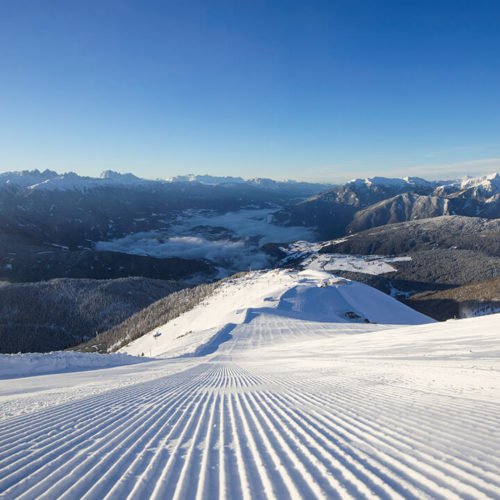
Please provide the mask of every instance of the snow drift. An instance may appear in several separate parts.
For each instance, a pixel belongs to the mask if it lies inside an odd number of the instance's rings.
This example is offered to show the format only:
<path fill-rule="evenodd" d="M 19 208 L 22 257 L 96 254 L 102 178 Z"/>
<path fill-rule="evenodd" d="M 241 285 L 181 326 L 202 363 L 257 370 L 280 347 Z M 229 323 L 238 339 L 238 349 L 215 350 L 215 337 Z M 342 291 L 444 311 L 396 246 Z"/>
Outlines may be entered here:
<path fill-rule="evenodd" d="M 122 365 L 134 364 L 140 362 L 147 361 L 147 359 L 132 356 L 124 354 L 107 354 L 87 353 L 55 351 L 57 352 L 43 353 L 5 354 L 0 354 L 0 378 L 23 377 L 51 373 L 107 368 Z"/>

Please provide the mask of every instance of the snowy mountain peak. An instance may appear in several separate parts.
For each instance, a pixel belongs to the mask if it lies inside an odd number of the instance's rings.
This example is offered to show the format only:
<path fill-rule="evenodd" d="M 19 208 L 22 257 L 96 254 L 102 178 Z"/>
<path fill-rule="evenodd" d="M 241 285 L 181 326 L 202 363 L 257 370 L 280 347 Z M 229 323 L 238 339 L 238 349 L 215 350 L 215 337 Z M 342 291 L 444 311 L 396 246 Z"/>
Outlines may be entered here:
<path fill-rule="evenodd" d="M 194 182 L 209 185 L 232 184 L 239 184 L 247 182 L 243 178 L 239 177 L 225 176 L 214 176 L 206 174 L 199 175 L 197 174 L 189 174 L 185 175 L 180 175 L 167 178 L 166 181 L 171 183 L 180 182 Z"/>
<path fill-rule="evenodd" d="M 31 190 L 65 190 L 82 189 L 84 185 L 96 180 L 89 177 L 81 177 L 73 172 L 69 172 L 43 180 L 42 182 L 36 183 L 28 187 Z"/>
<path fill-rule="evenodd" d="M 36 169 L 31 171 L 26 170 L 22 171 L 8 172 L 0 174 L 0 186 L 5 185 L 12 185 L 20 187 L 28 187 L 34 184 L 40 183 L 42 182 L 58 176 L 57 172 L 46 169 L 43 171 Z"/>
<path fill-rule="evenodd" d="M 492 173 L 487 175 L 479 177 L 467 177 L 463 178 L 460 182 L 460 189 L 464 190 L 474 188 L 480 188 L 493 194 L 500 193 L 500 173 Z"/>
<path fill-rule="evenodd" d="M 377 177 L 365 178 L 358 178 L 347 181 L 346 186 L 353 186 L 360 187 L 365 186 L 368 188 L 379 186 L 396 189 L 403 189 L 409 186 L 418 187 L 429 187 L 435 185 L 432 181 L 428 181 L 424 179 L 417 177 L 391 178 L 375 176 Z"/>
<path fill-rule="evenodd" d="M 113 181 L 117 183 L 125 184 L 132 183 L 141 183 L 145 181 L 131 173 L 120 173 L 115 171 L 109 170 L 105 170 L 100 174 L 100 178 L 104 180 Z"/>
<path fill-rule="evenodd" d="M 41 190 L 54 191 L 59 190 L 63 191 L 67 190 L 84 191 L 99 187 L 139 185 L 150 182 L 160 182 L 158 181 L 148 181 L 140 178 L 130 173 L 123 174 L 110 170 L 102 172 L 99 178 L 92 177 L 80 176 L 73 172 L 66 173 L 49 177 L 40 182 L 27 186 L 31 190 Z"/>

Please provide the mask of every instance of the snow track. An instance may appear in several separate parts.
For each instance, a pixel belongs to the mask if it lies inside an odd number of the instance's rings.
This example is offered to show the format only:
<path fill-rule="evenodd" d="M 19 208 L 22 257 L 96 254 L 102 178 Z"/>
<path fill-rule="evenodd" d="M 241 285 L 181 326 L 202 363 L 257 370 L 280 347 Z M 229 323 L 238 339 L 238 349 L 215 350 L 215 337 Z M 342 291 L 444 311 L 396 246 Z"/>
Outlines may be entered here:
<path fill-rule="evenodd" d="M 184 372 L 58 406 L 29 415 L 5 420 L 0 427 L 0 490 L 4 498 L 196 498 L 218 497 L 341 498 L 346 497 L 465 498 L 498 497 L 500 490 L 497 423 L 500 417 L 500 405 L 483 403 L 479 407 L 475 401 L 352 380 L 333 372 L 310 381 L 294 373 L 260 374 L 222 355 Z"/>
<path fill-rule="evenodd" d="M 9 396 L 11 411 L 18 407 L 18 414 L 0 420 L 0 497 L 5 499 L 230 498 L 500 498 L 500 377 L 497 333 L 500 316 L 405 327 L 390 325 L 323 323 L 273 314 L 267 310 L 250 312 L 244 323 L 231 326 L 231 336 L 214 352 L 201 357 L 146 362 L 124 368 L 109 368 L 98 373 L 104 387 L 113 382 L 110 389 L 68 399 L 67 391 L 80 391 L 90 372 L 7 380 L 0 383 L 0 402 Z M 45 408 L 37 409 L 36 401 L 42 398 Z M 36 388 L 29 392 L 30 380 Z"/>

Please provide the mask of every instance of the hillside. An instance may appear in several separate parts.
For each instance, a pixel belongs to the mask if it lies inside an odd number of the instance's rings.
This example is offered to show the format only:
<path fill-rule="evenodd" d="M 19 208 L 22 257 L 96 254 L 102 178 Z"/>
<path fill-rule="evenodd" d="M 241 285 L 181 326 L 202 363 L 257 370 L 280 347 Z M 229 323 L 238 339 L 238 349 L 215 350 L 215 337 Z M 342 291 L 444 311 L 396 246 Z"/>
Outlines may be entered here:
<path fill-rule="evenodd" d="M 122 348 L 120 352 L 138 356 L 170 357 L 202 354 L 215 351 L 219 344 L 231 338 L 231 332 L 237 325 L 250 323 L 257 317 L 264 315 L 336 323 L 346 323 L 421 324 L 431 320 L 377 290 L 363 284 L 335 278 L 329 273 L 309 270 L 297 272 L 286 270 L 272 271 L 246 274 L 242 277 L 227 280 L 196 306 L 164 324 L 159 323 L 149 332 Z"/>
<path fill-rule="evenodd" d="M 124 278 L 115 280 L 82 280 L 60 279 L 39 283 L 5 284 L 0 287 L 0 353 L 35 352 L 45 352 L 62 349 L 76 345 L 122 322 L 127 318 L 152 303 L 182 288 L 182 283 L 141 278 Z"/>
<path fill-rule="evenodd" d="M 92 338 L 86 342 L 76 346 L 75 350 L 106 353 L 113 352 L 130 343 L 155 327 L 173 319 L 193 309 L 206 297 L 213 293 L 223 284 L 225 280 L 220 280 L 213 283 L 201 284 L 191 288 L 186 288 L 175 292 L 166 297 L 160 299 L 132 315 L 120 323 Z"/>
<path fill-rule="evenodd" d="M 433 218 L 398 223 L 369 229 L 323 246 L 320 252 L 325 253 L 339 253 L 369 255 L 369 254 L 394 255 L 425 250 L 444 249 L 456 249 L 477 251 L 490 256 L 500 257 L 500 219 L 492 220 L 475 217 L 455 216 L 444 216 Z"/>
<path fill-rule="evenodd" d="M 196 341 L 191 345 L 175 343 L 174 330 L 167 321 L 160 336 L 138 340 L 150 343 L 161 357 L 190 353 L 195 355 L 153 360 L 130 357 L 130 364 L 123 366 L 72 372 L 69 365 L 57 373 L 0 380 L 0 448 L 6 451 L 0 461 L 0 494 L 7 497 L 169 498 L 200 497 L 393 498 L 497 498 L 500 493 L 499 440 L 496 426 L 500 416 L 500 381 L 497 368 L 499 315 L 436 324 L 378 291 L 321 273 L 289 273 L 280 271 L 233 279 L 210 295 L 198 315 L 191 317 L 192 333 L 187 333 L 179 315 L 178 334 Z M 347 310 L 393 324 L 370 323 L 347 314 Z M 79 354 L 76 370 L 82 370 L 85 354 Z M 100 365 L 93 354 L 88 367 Z"/>
<path fill-rule="evenodd" d="M 471 283 L 479 286 L 468 288 L 467 300 L 474 301 L 474 292 L 478 292 L 494 280 L 500 278 L 500 221 L 460 216 L 446 216 L 387 225 L 368 230 L 339 239 L 320 243 L 297 242 L 282 248 L 286 256 L 281 260 L 281 265 L 294 265 L 299 269 L 310 268 L 332 272 L 339 276 L 365 283 L 401 300 L 436 319 L 443 320 L 457 317 L 460 300 L 457 304 L 444 294 L 435 292 L 454 289 Z M 406 300 L 423 292 L 433 293 L 434 301 Z"/>
<path fill-rule="evenodd" d="M 411 193 L 404 193 L 374 204 L 367 208 L 359 211 L 355 215 L 353 221 L 349 223 L 345 230 L 347 234 L 357 233 L 363 230 L 394 223 L 419 219 L 424 219 L 446 215 L 450 215 L 448 199 L 434 196 L 428 196 Z"/>
<path fill-rule="evenodd" d="M 489 280 L 439 291 L 418 293 L 413 295 L 405 302 L 411 307 L 438 320 L 442 320 L 450 318 L 464 318 L 480 316 L 488 314 L 500 313 L 500 278 Z"/>

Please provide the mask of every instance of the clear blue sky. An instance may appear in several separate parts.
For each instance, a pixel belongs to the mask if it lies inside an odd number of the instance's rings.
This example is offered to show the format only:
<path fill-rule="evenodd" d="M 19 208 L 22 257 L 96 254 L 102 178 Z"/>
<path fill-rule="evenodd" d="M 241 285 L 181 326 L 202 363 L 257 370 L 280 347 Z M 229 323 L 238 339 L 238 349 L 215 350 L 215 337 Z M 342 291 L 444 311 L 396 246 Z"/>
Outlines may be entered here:
<path fill-rule="evenodd" d="M 154 178 L 186 173 L 334 180 L 368 175 L 418 175 L 443 178 L 455 175 L 485 173 L 500 169 L 500 2 L 496 0 L 417 0 L 241 1 L 63 0 L 1 0 L 0 11 L 0 171 L 41 168 L 95 175 L 107 168 Z"/>

